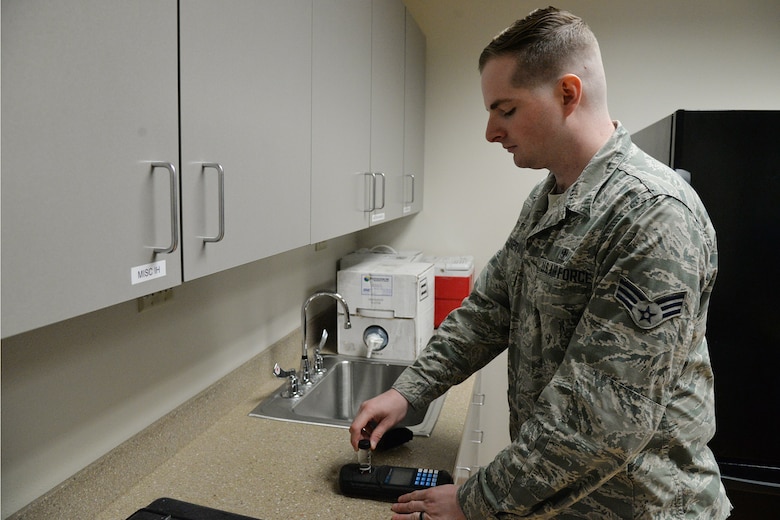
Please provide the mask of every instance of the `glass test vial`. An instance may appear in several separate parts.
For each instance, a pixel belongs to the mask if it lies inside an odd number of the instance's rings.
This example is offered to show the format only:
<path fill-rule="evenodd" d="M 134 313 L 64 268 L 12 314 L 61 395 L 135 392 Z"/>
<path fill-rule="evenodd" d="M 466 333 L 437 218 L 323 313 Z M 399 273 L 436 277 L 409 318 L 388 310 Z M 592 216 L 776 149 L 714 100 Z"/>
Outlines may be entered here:
<path fill-rule="evenodd" d="M 370 440 L 366 439 L 359 440 L 358 449 L 358 456 L 359 470 L 363 473 L 371 471 L 372 467 L 371 461 L 371 457 Z"/>

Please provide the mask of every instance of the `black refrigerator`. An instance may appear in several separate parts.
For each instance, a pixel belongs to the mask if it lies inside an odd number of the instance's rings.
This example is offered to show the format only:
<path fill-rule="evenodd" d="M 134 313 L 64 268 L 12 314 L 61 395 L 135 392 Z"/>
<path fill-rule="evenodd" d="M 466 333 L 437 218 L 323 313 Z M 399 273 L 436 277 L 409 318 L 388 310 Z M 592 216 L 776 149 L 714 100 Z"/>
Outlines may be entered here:
<path fill-rule="evenodd" d="M 715 377 L 717 432 L 710 445 L 718 461 L 728 494 L 735 507 L 731 519 L 780 518 L 780 111 L 679 111 L 632 135 L 633 141 L 646 152 L 686 176 L 705 204 L 717 234 L 719 257 L 719 270 L 709 309 L 707 336 Z"/>

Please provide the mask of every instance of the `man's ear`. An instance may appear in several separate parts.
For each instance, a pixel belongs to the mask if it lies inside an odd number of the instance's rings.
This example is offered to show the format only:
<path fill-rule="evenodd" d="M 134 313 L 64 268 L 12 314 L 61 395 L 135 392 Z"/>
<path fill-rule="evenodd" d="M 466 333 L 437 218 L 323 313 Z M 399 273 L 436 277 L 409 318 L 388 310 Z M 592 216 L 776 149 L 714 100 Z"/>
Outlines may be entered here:
<path fill-rule="evenodd" d="M 580 77 L 574 74 L 566 74 L 559 80 L 558 87 L 561 102 L 565 115 L 570 115 L 582 100 L 582 89 L 583 85 Z"/>

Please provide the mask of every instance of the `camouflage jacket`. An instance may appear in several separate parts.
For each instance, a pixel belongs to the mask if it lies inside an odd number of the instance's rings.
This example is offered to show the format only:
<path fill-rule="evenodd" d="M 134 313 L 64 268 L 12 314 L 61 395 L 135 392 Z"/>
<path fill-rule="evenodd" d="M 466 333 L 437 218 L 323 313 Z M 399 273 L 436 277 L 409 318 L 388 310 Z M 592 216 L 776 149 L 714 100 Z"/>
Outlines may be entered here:
<path fill-rule="evenodd" d="M 479 276 L 474 292 L 444 321 L 415 364 L 403 373 L 394 386 L 417 408 L 466 378 L 507 348 L 511 444 L 461 486 L 457 496 L 467 518 L 649 519 L 726 518 L 730 509 L 714 458 L 707 445 L 715 430 L 713 379 L 705 336 L 707 309 L 718 266 L 714 229 L 698 196 L 675 172 L 640 151 L 621 125 L 560 200 L 548 212 L 547 197 L 555 182 L 550 176 L 532 191 L 509 238 Z"/>

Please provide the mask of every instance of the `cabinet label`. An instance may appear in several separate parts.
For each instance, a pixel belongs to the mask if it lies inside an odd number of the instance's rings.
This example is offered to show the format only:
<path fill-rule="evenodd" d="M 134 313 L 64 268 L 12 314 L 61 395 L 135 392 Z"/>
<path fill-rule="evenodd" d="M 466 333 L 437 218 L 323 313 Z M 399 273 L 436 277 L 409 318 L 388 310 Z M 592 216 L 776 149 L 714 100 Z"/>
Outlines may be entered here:
<path fill-rule="evenodd" d="M 148 281 L 166 276 L 166 260 L 160 261 L 142 265 L 131 268 L 131 281 L 132 285 Z"/>

